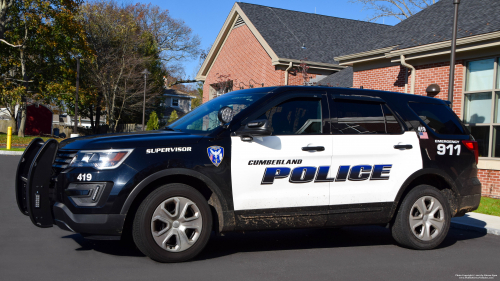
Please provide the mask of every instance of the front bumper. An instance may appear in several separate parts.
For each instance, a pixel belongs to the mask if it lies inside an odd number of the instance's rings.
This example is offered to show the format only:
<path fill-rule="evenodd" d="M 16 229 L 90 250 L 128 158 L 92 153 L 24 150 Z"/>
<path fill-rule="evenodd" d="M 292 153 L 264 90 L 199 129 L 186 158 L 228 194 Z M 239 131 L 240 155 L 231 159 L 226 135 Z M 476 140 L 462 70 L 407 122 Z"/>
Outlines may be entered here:
<path fill-rule="evenodd" d="M 125 220 L 125 215 L 117 214 L 74 214 L 69 210 L 67 206 L 62 203 L 57 202 L 53 206 L 54 223 L 62 229 L 78 233 L 85 234 L 109 236 L 121 236 L 121 234 Z"/>

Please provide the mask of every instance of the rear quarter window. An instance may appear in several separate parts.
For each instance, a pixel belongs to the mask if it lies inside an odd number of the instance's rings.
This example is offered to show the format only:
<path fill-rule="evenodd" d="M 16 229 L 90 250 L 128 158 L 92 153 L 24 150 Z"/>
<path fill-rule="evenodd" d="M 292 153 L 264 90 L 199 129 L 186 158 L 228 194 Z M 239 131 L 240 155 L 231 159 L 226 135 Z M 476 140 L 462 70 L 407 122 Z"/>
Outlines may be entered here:
<path fill-rule="evenodd" d="M 436 104 L 420 103 L 410 102 L 409 105 L 412 110 L 419 116 L 421 120 L 437 133 L 440 134 L 458 135 L 467 134 L 466 130 L 462 123 L 456 115 L 447 105 L 443 104 Z"/>

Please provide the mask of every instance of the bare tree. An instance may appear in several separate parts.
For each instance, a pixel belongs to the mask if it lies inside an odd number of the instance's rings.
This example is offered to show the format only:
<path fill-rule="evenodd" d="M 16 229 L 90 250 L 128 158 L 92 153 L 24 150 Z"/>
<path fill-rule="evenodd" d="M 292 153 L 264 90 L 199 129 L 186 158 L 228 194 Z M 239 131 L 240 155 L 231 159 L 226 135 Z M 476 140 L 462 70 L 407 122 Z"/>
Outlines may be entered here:
<path fill-rule="evenodd" d="M 131 12 L 134 16 L 142 30 L 147 31 L 153 38 L 155 43 L 154 48 L 156 53 L 164 62 L 168 63 L 182 60 L 188 58 L 196 58 L 200 53 L 199 47 L 200 41 L 198 36 L 192 34 L 192 30 L 181 20 L 172 18 L 169 14 L 169 10 L 162 10 L 157 6 L 150 4 L 137 4 L 129 8 Z"/>
<path fill-rule="evenodd" d="M 144 88 L 144 81 L 141 71 L 151 63 L 152 58 L 144 53 L 144 46 L 148 44 L 147 37 L 137 24 L 133 14 L 125 7 L 121 7 L 115 2 L 102 2 L 87 3 L 82 7 L 81 14 L 89 44 L 95 52 L 95 55 L 85 67 L 87 77 L 96 89 L 101 93 L 105 105 L 106 123 L 115 130 L 124 112 L 138 109 L 137 101 L 142 96 Z M 146 90 L 151 93 L 152 88 Z"/>
<path fill-rule="evenodd" d="M 362 3 L 365 10 L 370 10 L 374 12 L 374 13 L 366 19 L 369 21 L 374 21 L 380 18 L 388 17 L 392 17 L 396 18 L 401 21 L 415 14 L 431 5 L 435 3 L 440 0 L 349 0 L 349 2 L 354 3 Z"/>

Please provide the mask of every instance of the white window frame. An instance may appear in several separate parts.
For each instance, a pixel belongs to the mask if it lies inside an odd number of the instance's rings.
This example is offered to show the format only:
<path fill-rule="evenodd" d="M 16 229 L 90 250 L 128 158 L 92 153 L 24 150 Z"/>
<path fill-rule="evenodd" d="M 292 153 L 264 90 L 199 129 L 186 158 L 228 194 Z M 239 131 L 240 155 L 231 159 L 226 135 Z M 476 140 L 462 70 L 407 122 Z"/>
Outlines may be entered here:
<path fill-rule="evenodd" d="M 500 129 L 500 120 L 496 123 L 494 122 L 495 114 L 495 105 L 499 111 L 500 109 L 500 104 L 496 104 L 496 100 L 497 94 L 500 98 L 500 83 L 496 83 L 498 82 L 500 56 L 493 57 L 487 57 L 471 60 L 465 61 L 464 83 L 463 87 L 464 91 L 463 93 L 462 112 L 462 119 L 465 124 L 469 129 L 470 126 L 481 127 L 489 127 L 489 134 L 488 153 L 488 157 L 479 157 L 480 160 L 500 160 L 500 157 L 493 157 L 494 128 L 497 127 Z M 484 60 L 494 58 L 493 81 L 492 89 L 481 90 L 475 91 L 467 91 L 469 67 L 469 62 Z M 489 122 L 481 123 L 465 123 L 466 109 L 466 94 L 478 94 L 480 93 L 491 93 L 492 98 L 491 105 L 491 119 Z"/>
<path fill-rule="evenodd" d="M 177 98 L 172 97 L 171 100 L 171 107 L 179 107 L 180 100 L 181 99 Z M 177 105 L 174 105 L 174 100 L 177 100 Z"/>

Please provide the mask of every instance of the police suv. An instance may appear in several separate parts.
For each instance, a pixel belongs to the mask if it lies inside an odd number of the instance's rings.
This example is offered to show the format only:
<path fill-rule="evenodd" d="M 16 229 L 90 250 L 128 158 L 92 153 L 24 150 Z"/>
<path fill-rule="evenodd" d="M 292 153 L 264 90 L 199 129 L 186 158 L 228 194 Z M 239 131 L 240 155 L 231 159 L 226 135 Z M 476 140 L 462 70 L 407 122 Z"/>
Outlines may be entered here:
<path fill-rule="evenodd" d="M 316 227 L 321 228 L 365 224 L 383 225 L 391 228 L 394 239 L 402 246 L 417 249 L 432 249 L 441 243 L 449 230 L 451 218 L 475 210 L 480 203 L 481 185 L 477 177 L 478 144 L 445 101 L 415 95 L 356 89 L 287 86 L 242 90 L 229 93 L 207 102 L 166 128 L 156 131 L 83 137 L 63 141 L 34 139 L 28 146 L 18 166 L 16 177 L 16 192 L 19 209 L 38 227 L 58 226 L 63 229 L 81 234 L 90 239 L 117 239 L 130 234 L 138 248 L 152 259 L 162 262 L 184 261 L 196 256 L 206 245 L 213 230 L 219 233 L 235 231 Z"/>

